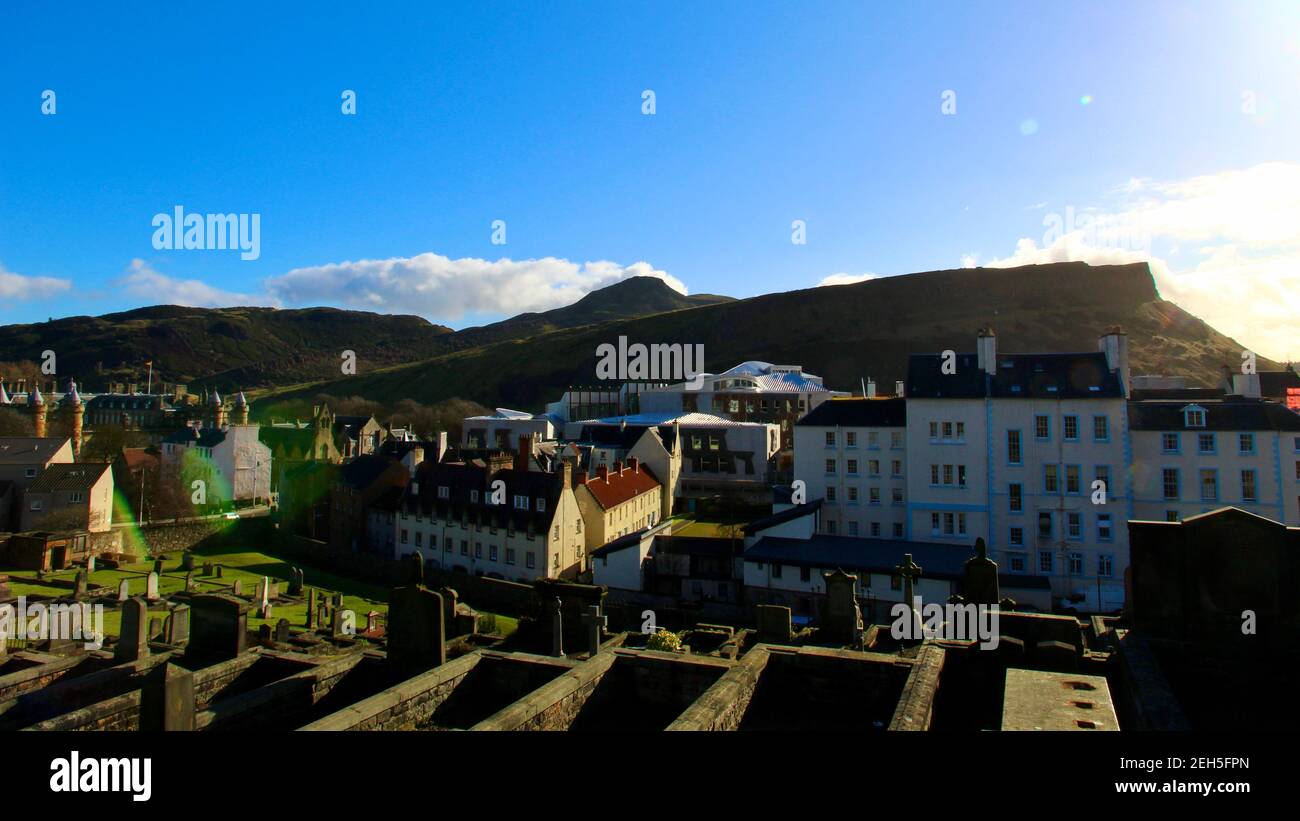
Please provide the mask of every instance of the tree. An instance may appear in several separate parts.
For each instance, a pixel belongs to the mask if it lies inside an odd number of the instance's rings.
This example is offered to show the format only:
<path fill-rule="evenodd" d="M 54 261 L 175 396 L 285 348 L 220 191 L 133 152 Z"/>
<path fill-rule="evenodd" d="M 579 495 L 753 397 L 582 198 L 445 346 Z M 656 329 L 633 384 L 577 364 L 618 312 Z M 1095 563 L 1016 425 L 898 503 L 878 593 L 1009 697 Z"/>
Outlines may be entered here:
<path fill-rule="evenodd" d="M 34 422 L 28 414 L 12 409 L 0 408 L 0 436 L 7 437 L 29 437 L 34 435 Z"/>

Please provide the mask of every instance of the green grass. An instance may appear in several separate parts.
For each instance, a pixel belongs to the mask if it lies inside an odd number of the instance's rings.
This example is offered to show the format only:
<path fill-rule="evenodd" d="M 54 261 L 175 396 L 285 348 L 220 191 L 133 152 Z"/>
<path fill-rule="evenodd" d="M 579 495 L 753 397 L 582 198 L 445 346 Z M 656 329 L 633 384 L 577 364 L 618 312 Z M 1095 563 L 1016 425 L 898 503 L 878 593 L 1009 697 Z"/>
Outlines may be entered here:
<path fill-rule="evenodd" d="M 318 589 L 318 599 L 337 593 L 343 594 L 343 608 L 355 612 L 357 628 L 364 631 L 367 614 L 373 610 L 386 615 L 388 608 L 388 588 L 300 564 L 296 565 L 265 553 L 237 548 L 215 548 L 195 552 L 195 584 L 198 593 L 227 592 L 237 578 L 241 581 L 244 596 L 251 596 L 264 576 L 278 582 L 282 593 L 287 591 L 291 566 L 299 566 L 304 572 L 305 585 Z M 153 564 L 152 560 L 122 566 L 118 569 L 97 569 L 89 578 L 90 587 L 107 587 L 116 593 L 120 581 L 127 579 L 130 595 L 144 595 Z M 302 603 L 272 605 L 271 619 L 260 619 L 250 610 L 248 627 L 255 631 L 263 622 L 272 626 L 284 617 L 296 631 L 306 629 L 306 596 Z M 160 596 L 184 590 L 185 572 L 180 570 L 181 553 L 166 555 L 159 583 Z M 11 579 L 10 586 L 13 596 L 44 597 L 69 596 L 70 588 Z M 120 631 L 120 610 L 113 608 L 104 608 L 104 631 L 107 636 L 117 636 Z M 495 613 L 498 634 L 509 636 L 517 627 L 517 619 Z M 199 573 L 206 559 L 223 566 L 223 578 L 203 576 Z M 78 570 L 71 569 L 45 575 L 49 579 L 73 581 Z M 0 568 L 0 572 L 29 579 L 34 575 L 31 571 Z M 150 610 L 164 616 L 167 608 L 160 606 Z"/>

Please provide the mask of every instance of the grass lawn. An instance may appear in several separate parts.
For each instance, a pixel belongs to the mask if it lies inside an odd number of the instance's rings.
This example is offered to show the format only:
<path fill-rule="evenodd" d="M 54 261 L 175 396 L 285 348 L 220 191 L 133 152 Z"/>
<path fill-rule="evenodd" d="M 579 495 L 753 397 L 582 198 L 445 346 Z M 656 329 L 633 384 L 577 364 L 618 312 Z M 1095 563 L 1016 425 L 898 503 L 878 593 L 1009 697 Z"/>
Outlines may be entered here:
<path fill-rule="evenodd" d="M 287 591 L 291 564 L 264 553 L 233 548 L 215 548 L 196 552 L 194 581 L 198 592 L 226 592 L 236 579 L 241 580 L 244 595 L 251 596 L 264 576 L 279 582 L 281 591 Z M 343 608 L 354 611 L 358 629 L 364 629 L 367 615 L 372 610 L 386 615 L 388 607 L 388 588 L 302 565 L 297 565 L 304 571 L 305 584 L 328 596 L 336 592 L 343 594 Z M 123 566 L 117 570 L 98 569 L 89 576 L 90 587 L 109 587 L 115 593 L 122 579 L 127 579 L 130 594 L 143 596 L 154 564 L 152 560 Z M 297 604 L 272 604 L 272 619 L 260 619 L 250 610 L 248 627 L 255 631 L 263 623 L 273 624 L 285 617 L 296 631 L 306 629 L 306 605 L 305 601 Z M 163 572 L 159 580 L 159 593 L 164 596 L 184 589 L 185 573 L 180 570 L 181 553 L 174 553 L 164 557 Z M 10 585 L 12 596 L 69 596 L 71 589 L 45 584 L 24 582 L 11 578 Z M 116 637 L 120 631 L 121 612 L 114 608 L 104 608 L 104 633 Z M 508 637 L 517 627 L 517 619 L 496 613 L 497 633 Z M 201 576 L 199 572 L 205 559 L 223 566 L 223 578 Z M 70 569 L 46 575 L 50 578 L 73 581 L 78 570 Z M 31 571 L 0 568 L 0 574 L 30 578 L 34 575 Z M 161 605 L 150 609 L 165 617 L 166 607 Z"/>

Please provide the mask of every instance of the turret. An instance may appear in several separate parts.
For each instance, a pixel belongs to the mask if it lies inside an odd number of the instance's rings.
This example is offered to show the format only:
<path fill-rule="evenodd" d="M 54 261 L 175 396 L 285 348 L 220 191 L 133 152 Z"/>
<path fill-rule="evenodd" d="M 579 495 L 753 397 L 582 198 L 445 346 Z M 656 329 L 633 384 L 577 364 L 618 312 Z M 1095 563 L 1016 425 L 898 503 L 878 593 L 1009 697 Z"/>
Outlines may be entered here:
<path fill-rule="evenodd" d="M 42 438 L 46 436 L 46 431 L 47 409 L 43 398 L 40 392 L 39 387 L 34 384 L 32 389 L 28 396 L 28 405 L 32 410 L 34 419 L 35 437 Z"/>
<path fill-rule="evenodd" d="M 236 423 L 240 425 L 249 425 L 250 407 L 248 401 L 241 390 L 235 399 Z"/>
<path fill-rule="evenodd" d="M 65 398 L 71 404 L 72 420 L 72 442 L 74 454 L 74 459 L 79 459 L 82 446 L 82 436 L 84 413 L 84 405 L 77 390 L 75 380 L 70 380 L 69 392 Z"/>

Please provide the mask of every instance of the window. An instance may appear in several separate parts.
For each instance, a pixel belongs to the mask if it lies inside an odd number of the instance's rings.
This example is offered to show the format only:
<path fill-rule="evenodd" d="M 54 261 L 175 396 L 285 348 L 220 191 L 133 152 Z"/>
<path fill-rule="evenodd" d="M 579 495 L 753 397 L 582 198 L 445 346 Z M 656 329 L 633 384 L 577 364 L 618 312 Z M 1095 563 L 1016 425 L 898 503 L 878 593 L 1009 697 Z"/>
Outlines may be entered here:
<path fill-rule="evenodd" d="M 1162 480 L 1163 498 L 1168 500 L 1180 498 L 1180 491 L 1179 470 L 1166 468 L 1162 472 Z"/>
<path fill-rule="evenodd" d="M 1008 558 L 1011 571 L 1019 573 L 1025 572 L 1026 553 L 1021 552 L 1008 553 Z"/>
<path fill-rule="evenodd" d="M 870 522 L 870 533 L 873 538 L 879 538 L 880 534 L 880 522 Z"/>
<path fill-rule="evenodd" d="M 415 547 L 423 547 L 423 533 L 418 530 L 415 534 Z"/>
<path fill-rule="evenodd" d="M 1054 559 L 1052 551 L 1039 551 L 1039 571 L 1042 573 L 1052 573 L 1054 564 L 1053 559 Z"/>
<path fill-rule="evenodd" d="M 1010 532 L 1009 541 L 1012 546 L 1023 546 L 1024 542 L 1023 529 L 1020 527 L 1011 527 Z"/>
<path fill-rule="evenodd" d="M 848 536 L 859 536 L 859 531 L 858 522 L 854 521 L 850 521 L 848 525 Z"/>
<path fill-rule="evenodd" d="M 850 431 L 846 433 L 846 443 L 847 447 L 856 447 L 856 432 Z"/>
<path fill-rule="evenodd" d="M 871 449 L 878 449 L 879 445 L 879 436 L 877 432 L 868 432 L 868 447 Z"/>
<path fill-rule="evenodd" d="M 809 582 L 811 579 L 811 568 L 807 567 L 800 567 L 800 581 L 805 582 Z"/>
<path fill-rule="evenodd" d="M 532 569 L 536 567 L 535 553 L 531 551 L 527 551 L 525 555 L 525 564 L 526 568 Z"/>
<path fill-rule="evenodd" d="M 30 467 L 25 469 L 25 478 L 32 478 L 36 477 L 37 473 L 37 468 Z M 169 444 L 169 448 L 171 447 Z"/>
<path fill-rule="evenodd" d="M 1179 516 L 1178 511 L 1174 510 L 1166 510 L 1166 522 L 1179 522 Z"/>
<path fill-rule="evenodd" d="M 949 421 L 946 421 L 942 423 L 943 439 L 949 439 L 953 438 L 953 423 Z"/>
<path fill-rule="evenodd" d="M 779 563 L 773 562 L 771 566 L 771 573 L 773 578 L 782 578 L 782 565 Z"/>
<path fill-rule="evenodd" d="M 1050 420 L 1048 416 L 1044 415 L 1035 415 L 1035 438 L 1041 440 L 1045 440 L 1050 438 Z"/>
<path fill-rule="evenodd" d="M 904 435 L 902 431 L 891 431 L 891 449 L 901 449 L 904 445 Z"/>
<path fill-rule="evenodd" d="M 1068 493 L 1075 494 L 1080 493 L 1081 490 L 1080 465 L 1065 465 L 1066 491 Z"/>
<path fill-rule="evenodd" d="M 79 503 L 84 501 L 85 499 L 84 493 L 80 491 L 71 491 L 69 494 L 69 503 Z"/>
<path fill-rule="evenodd" d="M 847 462 L 847 473 L 850 475 L 857 475 L 858 471 L 857 459 L 848 459 Z"/>
<path fill-rule="evenodd" d="M 1109 493 L 1110 485 L 1110 469 L 1108 465 L 1098 465 L 1094 467 L 1094 480 L 1102 482 L 1102 489 L 1104 493 Z"/>
<path fill-rule="evenodd" d="M 1098 541 L 1112 541 L 1113 537 L 1112 518 L 1111 514 L 1098 514 L 1097 519 L 1097 537 Z"/>
<path fill-rule="evenodd" d="M 1068 571 L 1070 575 L 1081 575 L 1083 572 L 1083 554 L 1080 552 L 1073 551 L 1068 554 Z"/>
<path fill-rule="evenodd" d="M 957 465 L 957 472 L 958 484 L 961 488 L 966 486 L 966 465 Z"/>
<path fill-rule="evenodd" d="M 494 562 L 498 561 L 498 546 L 494 545 L 489 545 L 489 560 Z"/>
<path fill-rule="evenodd" d="M 400 535 L 400 544 L 408 544 L 409 533 L 407 529 L 402 529 Z"/>
<path fill-rule="evenodd" d="M 834 447 L 836 442 L 835 433 L 829 431 L 825 433 L 825 443 L 826 447 Z"/>
<path fill-rule="evenodd" d="M 1094 441 L 1109 441 L 1109 421 L 1107 416 L 1101 415 L 1093 416 L 1093 435 Z"/>
<path fill-rule="evenodd" d="M 1213 454 L 1216 450 L 1216 438 L 1214 433 L 1200 433 L 1197 438 L 1198 442 L 1198 452 L 1204 454 Z"/>
<path fill-rule="evenodd" d="M 453 549 L 453 540 L 449 537 L 445 539 L 444 546 L 444 551 L 450 553 Z"/>
<path fill-rule="evenodd" d="M 891 460 L 891 476 L 900 477 L 903 475 L 902 466 L 902 460 Z"/>
<path fill-rule="evenodd" d="M 960 440 L 964 440 L 964 422 L 958 421 L 956 424 L 956 438 Z"/>
<path fill-rule="evenodd" d="M 880 476 L 879 460 L 872 459 L 874 460 L 869 460 L 869 475 L 874 476 Z"/>
<path fill-rule="evenodd" d="M 1044 465 L 1044 481 L 1043 485 L 1045 493 L 1059 493 L 1058 465 L 1053 464 Z"/>
<path fill-rule="evenodd" d="M 514 498 L 514 509 L 526 511 L 529 509 L 529 498 L 525 495 L 516 495 Z"/>
<path fill-rule="evenodd" d="M 1256 470 L 1241 470 L 1241 492 L 1243 501 L 1253 502 L 1257 500 L 1256 479 Z"/>
<path fill-rule="evenodd" d="M 1244 455 L 1255 453 L 1255 437 L 1253 433 L 1241 433 L 1239 436 L 1239 453 Z"/>
<path fill-rule="evenodd" d="M 1078 417 L 1075 415 L 1066 415 L 1063 420 L 1063 438 L 1068 441 L 1077 441 L 1079 437 Z"/>
<path fill-rule="evenodd" d="M 953 485 L 953 465 L 943 465 L 943 485 Z"/>
<path fill-rule="evenodd" d="M 837 492 L 837 488 L 833 486 L 829 486 L 826 490 L 826 499 L 828 502 L 832 502 L 836 501 Z"/>
<path fill-rule="evenodd" d="M 837 535 L 837 523 L 834 521 L 826 521 L 827 533 L 830 535 Z"/>
<path fill-rule="evenodd" d="M 1050 511 L 1040 511 L 1038 515 L 1038 533 L 1039 537 L 1044 539 L 1051 538 L 1053 532 L 1052 515 Z"/>
<path fill-rule="evenodd" d="M 930 439 L 934 440 L 939 438 L 939 433 L 938 422 L 932 421 L 929 423 Z"/>
<path fill-rule="evenodd" d="M 904 525 L 900 522 L 894 522 L 892 531 L 894 538 L 899 539 L 903 538 L 904 532 Z"/>
<path fill-rule="evenodd" d="M 537 512 L 545 512 L 546 508 L 546 499 L 539 497 L 536 502 L 536 508 Z"/>
<path fill-rule="evenodd" d="M 827 459 L 825 462 L 825 472 L 829 475 L 833 475 L 837 472 L 836 467 L 836 459 Z"/>
<path fill-rule="evenodd" d="M 1200 469 L 1200 476 L 1201 499 L 1207 501 L 1217 500 L 1218 494 L 1217 470 L 1211 469 Z"/>
<path fill-rule="evenodd" d="M 880 490 L 878 487 L 871 487 L 869 490 L 869 503 L 872 505 L 879 505 L 881 501 Z"/>
<path fill-rule="evenodd" d="M 464 556 L 468 555 L 468 540 L 460 540 L 460 555 Z"/>
<path fill-rule="evenodd" d="M 1009 464 L 1018 465 L 1022 463 L 1021 440 L 1021 432 L 1018 430 L 1007 430 L 1007 459 Z"/>
<path fill-rule="evenodd" d="M 1073 510 L 1066 513 L 1067 529 L 1067 538 L 1074 540 L 1082 540 L 1082 514 Z"/>
<path fill-rule="evenodd" d="M 1009 508 L 1011 512 L 1018 513 L 1023 511 L 1023 489 L 1021 483 L 1013 483 L 1008 486 Z"/>
<path fill-rule="evenodd" d="M 1175 433 L 1164 433 L 1162 436 L 1162 452 L 1167 453 L 1178 453 L 1180 450 L 1179 434 Z"/>
<path fill-rule="evenodd" d="M 470 498 L 471 502 L 477 504 L 479 500 L 479 490 L 471 490 L 470 494 Z"/>
<path fill-rule="evenodd" d="M 892 504 L 897 505 L 902 505 L 904 502 L 904 494 L 902 488 L 892 488 Z"/>
<path fill-rule="evenodd" d="M 1192 428 L 1201 428 L 1205 427 L 1205 409 L 1195 406 L 1190 406 L 1183 411 L 1185 427 Z"/>
<path fill-rule="evenodd" d="M 934 464 L 930 465 L 930 472 L 931 476 L 930 483 L 932 485 L 939 485 L 939 466 Z"/>
<path fill-rule="evenodd" d="M 1113 574 L 1114 559 L 1112 554 L 1104 553 L 1098 554 L 1097 561 L 1097 574 L 1101 577 L 1111 577 Z"/>
<path fill-rule="evenodd" d="M 952 513 L 943 513 L 943 535 L 955 535 L 955 515 Z"/>
<path fill-rule="evenodd" d="M 449 490 L 448 486 L 439 486 L 437 493 L 438 498 L 443 499 L 449 499 Z"/>
<path fill-rule="evenodd" d="M 858 499 L 858 488 L 852 486 L 848 488 L 849 496 L 848 498 L 850 503 L 855 503 Z"/>
<path fill-rule="evenodd" d="M 931 527 L 932 535 L 938 535 L 940 532 L 940 514 L 936 512 L 931 514 Z"/>

